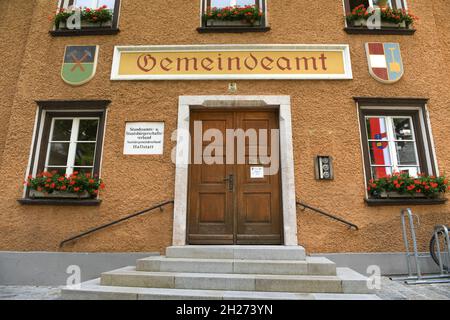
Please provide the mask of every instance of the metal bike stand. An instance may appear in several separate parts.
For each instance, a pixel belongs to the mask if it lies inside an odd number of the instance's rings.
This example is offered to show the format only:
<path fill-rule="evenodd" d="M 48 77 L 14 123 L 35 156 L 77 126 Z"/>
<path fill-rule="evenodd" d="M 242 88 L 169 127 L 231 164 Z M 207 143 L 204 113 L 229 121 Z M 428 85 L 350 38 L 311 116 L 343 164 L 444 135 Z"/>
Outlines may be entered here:
<path fill-rule="evenodd" d="M 444 283 L 450 283 L 450 276 L 447 271 L 444 270 L 443 265 L 438 235 L 442 231 L 446 237 L 448 254 L 447 259 L 450 263 L 450 257 L 449 236 L 447 226 L 436 226 L 434 230 L 434 234 L 436 238 L 437 248 L 437 253 L 440 269 L 440 274 L 436 275 L 430 275 L 424 276 L 421 271 L 419 258 L 428 258 L 432 256 L 429 254 L 420 254 L 418 251 L 414 223 L 413 214 L 410 208 L 402 210 L 401 215 L 403 238 L 405 246 L 406 252 L 405 254 L 408 272 L 408 276 L 404 277 L 390 277 L 391 280 L 398 281 L 403 281 L 407 284 L 421 284 Z M 408 220 L 411 238 L 413 246 L 413 252 L 410 251 L 410 246 L 408 238 L 406 216 L 408 217 Z M 414 275 L 411 266 L 411 258 L 414 257 L 416 269 L 416 275 Z M 416 216 L 419 225 L 419 218 Z M 450 266 L 450 264 L 446 265 Z"/>

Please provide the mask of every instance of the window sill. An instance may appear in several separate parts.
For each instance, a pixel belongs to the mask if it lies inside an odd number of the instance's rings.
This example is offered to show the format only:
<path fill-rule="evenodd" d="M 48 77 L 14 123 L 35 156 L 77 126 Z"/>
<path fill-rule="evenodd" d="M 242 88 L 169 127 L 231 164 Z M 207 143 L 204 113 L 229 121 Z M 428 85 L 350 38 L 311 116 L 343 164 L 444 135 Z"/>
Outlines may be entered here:
<path fill-rule="evenodd" d="M 425 198 L 396 198 L 384 199 L 366 198 L 365 201 L 368 206 L 384 206 L 407 205 L 441 205 L 446 203 L 448 199 L 444 198 L 431 199 Z"/>
<path fill-rule="evenodd" d="M 255 32 L 267 32 L 271 30 L 271 28 L 269 27 L 254 27 L 248 26 L 250 27 L 200 27 L 196 30 L 200 33 L 236 33 Z"/>
<path fill-rule="evenodd" d="M 379 29 L 369 29 L 366 27 L 346 27 L 345 26 L 344 31 L 349 34 L 362 34 L 383 35 L 412 35 L 414 34 L 416 30 L 415 29 L 397 28 L 391 28 L 387 27 Z"/>
<path fill-rule="evenodd" d="M 61 29 L 49 31 L 49 34 L 54 37 L 75 36 L 80 36 L 101 35 L 114 35 L 119 33 L 121 31 L 117 28 L 103 28 L 99 27 L 97 28 L 88 28 L 77 30 Z"/>
<path fill-rule="evenodd" d="M 39 199 L 35 198 L 33 199 L 29 198 L 17 199 L 20 204 L 25 205 L 45 205 L 68 206 L 99 206 L 103 200 L 97 199 L 61 199 L 43 198 Z"/>

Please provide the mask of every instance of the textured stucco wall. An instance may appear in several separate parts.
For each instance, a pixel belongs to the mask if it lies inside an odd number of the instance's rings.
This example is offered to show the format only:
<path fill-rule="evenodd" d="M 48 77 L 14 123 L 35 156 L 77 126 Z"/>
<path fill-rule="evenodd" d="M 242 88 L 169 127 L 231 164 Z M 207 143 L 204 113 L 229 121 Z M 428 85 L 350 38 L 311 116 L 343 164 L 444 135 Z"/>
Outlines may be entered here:
<path fill-rule="evenodd" d="M 16 93 L 18 89 L 18 83 L 19 76 L 22 70 L 21 67 L 24 51 L 26 46 L 29 29 L 32 23 L 32 19 L 28 19 L 25 17 L 32 17 L 35 2 L 27 0 L 18 0 L 14 1 L 0 1 L 0 69 L 2 74 L 0 77 L 0 165 L 1 163 L 5 140 L 8 128 L 11 107 Z M 18 18 L 19 12 L 23 18 Z"/>
<path fill-rule="evenodd" d="M 198 25 L 199 1 L 163 0 L 122 0 L 120 34 L 115 36 L 50 37 L 48 16 L 54 6 L 53 1 L 36 0 L 30 32 L 27 38 L 20 39 L 26 44 L 16 97 L 11 105 L 11 117 L 0 174 L 3 178 L 0 195 L 0 250 L 58 250 L 58 243 L 67 236 L 147 207 L 153 204 L 173 197 L 175 171 L 169 155 L 175 144 L 170 140 L 171 132 L 176 128 L 178 96 L 183 95 L 207 95 L 228 94 L 226 81 L 203 81 L 113 82 L 109 81 L 114 45 L 175 44 L 259 44 L 342 43 L 350 45 L 354 80 L 338 81 L 237 81 L 239 95 L 291 95 L 292 108 L 296 190 L 299 199 L 341 216 L 359 225 L 357 233 L 313 213 L 298 211 L 299 242 L 311 252 L 378 252 L 403 250 L 399 217 L 400 207 L 367 207 L 364 202 L 364 182 L 358 122 L 353 96 L 411 97 L 430 97 L 429 108 L 440 172 L 450 172 L 449 116 L 449 50 L 447 35 L 449 24 L 444 13 L 447 8 L 444 0 L 410 2 L 410 7 L 421 18 L 414 36 L 349 35 L 344 32 L 342 1 L 287 1 L 275 0 L 269 1 L 271 31 L 266 33 L 224 34 L 200 34 L 195 30 Z M 95 208 L 46 206 L 42 207 L 22 206 L 15 201 L 22 195 L 22 182 L 28 162 L 36 109 L 34 101 L 49 99 L 112 99 L 108 114 L 102 169 L 107 188 L 102 194 L 103 204 Z M 66 247 L 67 251 L 162 251 L 171 244 L 172 226 L 172 208 L 168 207 L 164 212 L 155 212 L 101 232 Z M 401 44 L 406 72 L 402 80 L 394 85 L 384 85 L 373 80 L 368 73 L 364 45 L 368 41 L 395 41 Z M 101 48 L 97 74 L 91 82 L 78 88 L 68 86 L 59 78 L 64 47 L 68 44 L 99 44 Z M 166 121 L 165 151 L 163 156 L 126 156 L 122 155 L 125 121 Z M 412 207 L 421 219 L 420 231 L 421 249 L 425 250 L 432 227 L 437 223 L 450 223 L 449 205 Z M 318 154 L 328 154 L 334 157 L 335 180 L 331 182 L 314 181 L 313 157 Z M 305 9 L 322 12 L 320 20 Z M 0 80 L 6 82 L 10 74 L 1 72 Z M 8 107 L 2 94 L 0 107 Z"/>

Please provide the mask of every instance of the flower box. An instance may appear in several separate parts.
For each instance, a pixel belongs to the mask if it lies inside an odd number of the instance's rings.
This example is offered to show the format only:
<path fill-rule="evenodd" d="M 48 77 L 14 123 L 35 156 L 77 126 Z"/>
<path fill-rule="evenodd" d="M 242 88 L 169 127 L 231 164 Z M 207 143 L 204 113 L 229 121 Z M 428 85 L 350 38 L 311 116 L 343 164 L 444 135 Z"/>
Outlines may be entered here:
<path fill-rule="evenodd" d="M 104 184 L 102 180 L 95 175 L 93 176 L 89 173 L 79 173 L 76 171 L 70 175 L 63 175 L 55 171 L 49 172 L 45 171 L 35 176 L 30 175 L 25 183 L 29 190 L 28 198 L 35 198 L 43 199 L 47 198 L 68 199 L 91 199 L 97 197 L 100 189 L 104 189 Z"/>
<path fill-rule="evenodd" d="M 113 13 L 112 9 L 108 9 L 106 5 L 104 5 L 96 9 L 85 8 L 83 9 L 58 9 L 55 15 L 51 19 L 53 22 L 56 30 L 60 29 L 69 30 L 67 26 L 67 22 L 74 14 L 78 14 L 81 23 L 80 28 L 93 28 L 112 27 Z"/>
<path fill-rule="evenodd" d="M 381 24 L 381 28 L 403 28 L 405 29 L 410 27 L 407 27 L 405 22 L 404 21 L 400 23 L 396 23 L 384 21 L 382 21 Z M 363 19 L 357 19 L 359 20 L 350 21 L 349 24 L 353 27 L 362 27 L 366 28 L 367 26 L 367 20 Z"/>
<path fill-rule="evenodd" d="M 80 29 L 69 29 L 67 26 L 67 25 L 66 21 L 61 21 L 57 27 L 55 28 L 58 30 L 81 30 L 87 28 L 112 28 L 112 21 L 102 23 L 100 22 L 95 23 L 86 21 L 82 21 L 81 24 Z"/>
<path fill-rule="evenodd" d="M 35 190 L 30 190 L 29 197 L 34 199 L 39 198 L 44 198 L 71 199 L 91 199 L 95 197 L 91 195 L 86 191 L 85 191 L 81 193 L 77 193 L 62 191 L 55 191 L 51 193 L 40 192 Z"/>
<path fill-rule="evenodd" d="M 252 27 L 261 26 L 261 21 L 256 21 L 253 23 L 243 20 L 239 21 L 219 20 L 218 20 L 211 19 L 206 21 L 206 26 L 209 27 Z"/>
<path fill-rule="evenodd" d="M 388 192 L 384 191 L 377 195 L 378 198 L 385 199 L 436 199 L 440 199 L 444 198 L 445 193 L 441 192 L 426 196 L 424 193 L 407 194 L 393 191 Z"/>
<path fill-rule="evenodd" d="M 442 176 L 441 177 L 429 176 L 421 174 L 417 177 L 408 175 L 410 173 L 396 173 L 376 179 L 372 179 L 369 181 L 367 190 L 372 198 L 380 198 L 384 199 L 393 198 L 397 199 L 402 198 L 408 199 L 415 198 L 438 199 L 443 198 L 445 193 L 450 190 L 450 185 L 449 181 L 446 177 Z"/>
<path fill-rule="evenodd" d="M 380 16 L 376 19 L 381 22 L 381 29 L 385 28 L 389 28 L 410 29 L 414 23 L 418 18 L 414 15 L 402 9 L 392 9 L 388 7 L 383 7 L 377 10 L 366 8 L 364 4 L 361 4 L 353 9 L 351 12 L 346 15 L 346 19 L 349 25 L 355 27 L 371 27 L 368 21 L 372 16 L 376 15 Z"/>

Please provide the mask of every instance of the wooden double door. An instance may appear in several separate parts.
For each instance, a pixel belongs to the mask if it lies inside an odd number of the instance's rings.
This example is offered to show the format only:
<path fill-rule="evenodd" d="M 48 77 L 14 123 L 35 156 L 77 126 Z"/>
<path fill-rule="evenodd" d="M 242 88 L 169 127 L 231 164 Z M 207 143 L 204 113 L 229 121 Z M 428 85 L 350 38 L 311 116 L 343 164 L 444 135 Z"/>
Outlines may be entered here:
<path fill-rule="evenodd" d="M 255 148 L 270 158 L 279 157 L 279 148 L 275 148 L 277 154 L 273 154 L 272 145 L 279 142 L 279 137 L 271 135 L 272 131 L 279 129 L 278 110 L 269 109 L 259 110 L 247 110 L 237 110 L 192 110 L 190 118 L 191 144 L 191 162 L 189 170 L 188 223 L 187 240 L 189 244 L 282 244 L 282 215 L 280 175 L 279 161 L 269 163 L 258 156 L 254 158 Z M 252 128 L 257 134 L 257 140 L 247 137 L 239 143 L 239 129 L 246 133 Z M 236 133 L 231 140 L 226 130 Z M 265 139 L 261 139 L 260 132 L 267 133 Z M 217 133 L 221 133 L 224 139 L 216 138 Z M 210 148 L 213 141 L 215 148 Z M 272 166 L 271 172 L 266 171 Z M 209 129 L 214 129 L 213 135 Z M 201 148 L 200 159 L 198 152 Z"/>

